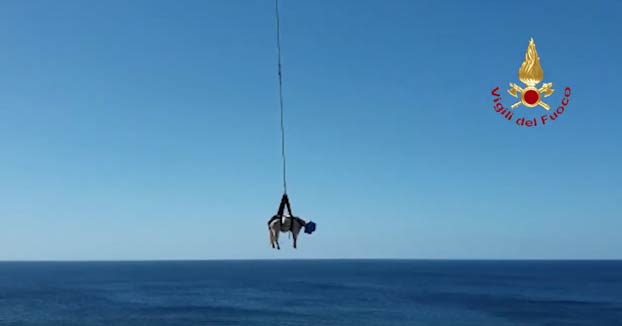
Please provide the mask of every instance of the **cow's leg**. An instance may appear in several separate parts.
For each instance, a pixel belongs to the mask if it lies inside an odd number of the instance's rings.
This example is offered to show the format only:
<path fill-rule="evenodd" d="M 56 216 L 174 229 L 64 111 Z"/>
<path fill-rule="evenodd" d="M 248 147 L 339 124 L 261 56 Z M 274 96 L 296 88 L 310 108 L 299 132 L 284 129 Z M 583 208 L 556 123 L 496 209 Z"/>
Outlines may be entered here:
<path fill-rule="evenodd" d="M 297 240 L 303 224 L 305 222 L 298 218 L 296 218 L 295 221 L 296 223 L 293 224 L 292 233 L 294 241 L 294 248 L 297 248 Z"/>
<path fill-rule="evenodd" d="M 278 238 L 280 230 L 279 229 L 279 225 L 276 223 L 272 223 L 269 228 L 270 232 L 270 240 L 273 248 L 280 249 L 279 243 L 278 242 Z"/>

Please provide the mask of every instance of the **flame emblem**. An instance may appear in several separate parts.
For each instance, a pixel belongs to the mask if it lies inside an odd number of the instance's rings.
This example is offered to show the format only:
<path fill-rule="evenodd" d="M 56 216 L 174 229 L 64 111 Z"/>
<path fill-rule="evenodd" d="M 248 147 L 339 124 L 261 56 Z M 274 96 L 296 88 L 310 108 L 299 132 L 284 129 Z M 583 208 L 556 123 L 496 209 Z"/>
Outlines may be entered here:
<path fill-rule="evenodd" d="M 545 109 L 550 110 L 550 106 L 542 101 L 542 97 L 547 97 L 553 94 L 552 83 L 544 83 L 539 89 L 536 85 L 544 79 L 544 73 L 540 64 L 540 59 L 537 52 L 534 40 L 531 37 L 525 56 L 525 58 L 519 70 L 518 75 L 520 81 L 524 83 L 526 87 L 522 88 L 514 83 L 510 83 L 510 88 L 507 92 L 515 97 L 520 98 L 520 101 L 512 105 L 511 108 L 515 108 L 522 104 L 527 107 L 532 108 L 539 105 Z"/>

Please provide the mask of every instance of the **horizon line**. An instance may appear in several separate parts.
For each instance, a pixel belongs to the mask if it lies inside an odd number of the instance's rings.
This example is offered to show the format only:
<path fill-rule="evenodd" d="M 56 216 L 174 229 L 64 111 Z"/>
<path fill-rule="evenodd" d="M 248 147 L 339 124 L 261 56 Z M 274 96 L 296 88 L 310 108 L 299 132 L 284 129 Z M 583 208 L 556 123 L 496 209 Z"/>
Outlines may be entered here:
<path fill-rule="evenodd" d="M 207 258 L 193 259 L 172 259 L 168 258 L 158 259 L 22 259 L 6 260 L 0 259 L 0 263 L 90 263 L 88 262 L 97 263 L 132 262 L 216 262 L 271 261 L 440 261 L 514 261 L 518 262 L 522 261 L 526 262 L 545 261 L 573 262 L 584 261 L 588 262 L 605 261 L 622 261 L 622 258 L 292 258 L 231 258 L 211 259 Z"/>

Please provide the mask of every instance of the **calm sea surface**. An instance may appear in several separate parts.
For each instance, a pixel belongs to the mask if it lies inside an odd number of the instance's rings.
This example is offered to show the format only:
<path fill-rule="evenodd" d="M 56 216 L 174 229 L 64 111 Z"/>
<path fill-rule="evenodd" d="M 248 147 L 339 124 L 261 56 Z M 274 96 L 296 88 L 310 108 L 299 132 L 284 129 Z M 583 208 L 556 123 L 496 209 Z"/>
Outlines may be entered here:
<path fill-rule="evenodd" d="M 574 325 L 622 325 L 622 261 L 453 261 L 335 260 L 304 261 L 190 261 L 150 262 L 48 262 L 0 263 L 0 325 L 10 325 L 298 325 Z"/>

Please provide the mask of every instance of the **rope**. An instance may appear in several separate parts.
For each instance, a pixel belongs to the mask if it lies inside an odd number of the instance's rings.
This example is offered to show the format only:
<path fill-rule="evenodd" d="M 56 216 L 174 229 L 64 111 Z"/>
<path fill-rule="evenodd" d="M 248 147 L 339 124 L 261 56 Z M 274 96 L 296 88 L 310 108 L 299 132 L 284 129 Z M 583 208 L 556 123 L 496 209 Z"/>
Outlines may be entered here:
<path fill-rule="evenodd" d="M 284 114 L 282 76 L 281 53 L 280 30 L 280 23 L 279 4 L 278 0 L 275 0 L 276 31 L 277 50 L 278 56 L 278 75 L 279 93 L 280 115 L 281 143 L 282 164 L 283 184 L 284 194 L 287 194 L 286 167 L 285 137 Z"/>

